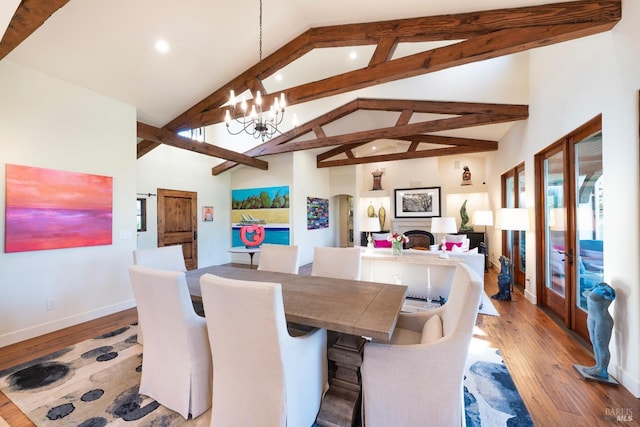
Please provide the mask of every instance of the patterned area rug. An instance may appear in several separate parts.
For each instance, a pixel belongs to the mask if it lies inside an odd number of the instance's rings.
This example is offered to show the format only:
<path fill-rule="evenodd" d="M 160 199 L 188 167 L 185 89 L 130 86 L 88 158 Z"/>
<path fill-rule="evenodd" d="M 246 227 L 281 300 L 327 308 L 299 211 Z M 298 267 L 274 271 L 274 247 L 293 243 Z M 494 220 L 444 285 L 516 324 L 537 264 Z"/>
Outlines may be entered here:
<path fill-rule="evenodd" d="M 185 420 L 178 414 L 160 405 L 152 399 L 138 394 L 142 356 L 142 347 L 136 343 L 137 326 L 133 325 L 75 345 L 49 355 L 0 372 L 0 388 L 37 426 L 79 426 L 83 427 L 120 426 L 208 426 L 210 422 L 210 410 L 194 420 Z M 529 415 L 497 350 L 472 344 L 465 381 L 465 395 L 467 426 L 532 426 Z"/>

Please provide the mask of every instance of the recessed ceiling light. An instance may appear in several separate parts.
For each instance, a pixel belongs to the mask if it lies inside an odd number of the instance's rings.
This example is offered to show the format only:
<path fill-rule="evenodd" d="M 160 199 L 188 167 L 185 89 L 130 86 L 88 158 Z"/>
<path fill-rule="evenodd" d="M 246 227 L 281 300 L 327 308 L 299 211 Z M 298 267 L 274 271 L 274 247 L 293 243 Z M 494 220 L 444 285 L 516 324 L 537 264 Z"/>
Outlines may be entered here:
<path fill-rule="evenodd" d="M 283 77 L 282 74 L 278 73 L 275 75 L 275 79 L 278 81 L 282 81 Z"/>
<path fill-rule="evenodd" d="M 376 150 L 376 146 L 372 146 L 371 150 L 372 148 L 372 150 Z"/>
<path fill-rule="evenodd" d="M 355 60 L 357 57 L 357 52 L 353 51 L 351 53 L 350 51 L 349 57 L 350 59 Z"/>
<path fill-rule="evenodd" d="M 164 40 L 160 39 L 156 41 L 155 45 L 155 49 L 160 53 L 166 53 L 169 51 L 170 47 L 168 43 Z"/>

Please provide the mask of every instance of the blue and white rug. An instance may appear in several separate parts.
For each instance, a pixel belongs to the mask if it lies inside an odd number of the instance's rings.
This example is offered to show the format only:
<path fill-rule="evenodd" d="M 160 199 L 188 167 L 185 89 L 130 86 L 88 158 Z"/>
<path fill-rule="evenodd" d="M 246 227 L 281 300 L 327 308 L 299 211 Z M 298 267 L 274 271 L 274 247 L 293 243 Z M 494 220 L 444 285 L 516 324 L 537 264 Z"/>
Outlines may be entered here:
<path fill-rule="evenodd" d="M 473 337 L 470 347 L 464 382 L 464 392 L 466 419 L 467 427 L 487 427 L 510 426 L 525 427 L 533 425 L 530 415 L 517 389 L 498 349 L 486 346 L 484 341 Z"/>
<path fill-rule="evenodd" d="M 178 414 L 160 405 L 152 399 L 138 394 L 142 359 L 142 347 L 137 342 L 137 326 L 133 325 L 75 345 L 49 355 L 0 372 L 0 390 L 38 426 L 79 426 L 84 427 L 121 426 L 187 426 L 191 427 L 210 426 L 210 410 L 194 420 L 185 420 Z M 467 426 L 532 426 L 531 420 L 498 350 L 482 346 L 482 341 L 474 338 L 469 355 L 468 367 L 464 383 Z"/>

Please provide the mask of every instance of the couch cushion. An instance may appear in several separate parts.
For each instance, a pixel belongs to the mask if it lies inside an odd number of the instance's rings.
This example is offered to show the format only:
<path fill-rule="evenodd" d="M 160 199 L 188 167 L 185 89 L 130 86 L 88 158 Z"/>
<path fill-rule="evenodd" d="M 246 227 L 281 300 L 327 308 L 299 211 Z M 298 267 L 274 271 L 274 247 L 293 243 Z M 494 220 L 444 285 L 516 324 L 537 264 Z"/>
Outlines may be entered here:
<path fill-rule="evenodd" d="M 424 324 L 421 336 L 420 344 L 428 344 L 433 342 L 443 337 L 443 330 L 442 321 L 439 315 L 434 315 Z"/>

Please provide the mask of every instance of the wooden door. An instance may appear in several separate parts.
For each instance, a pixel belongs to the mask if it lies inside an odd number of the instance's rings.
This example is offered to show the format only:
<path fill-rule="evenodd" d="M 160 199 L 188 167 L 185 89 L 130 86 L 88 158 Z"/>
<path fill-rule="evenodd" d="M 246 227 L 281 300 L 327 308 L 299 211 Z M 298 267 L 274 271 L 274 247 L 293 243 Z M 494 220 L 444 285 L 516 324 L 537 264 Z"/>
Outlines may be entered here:
<path fill-rule="evenodd" d="M 158 247 L 174 245 L 181 245 L 186 266 L 188 270 L 198 268 L 197 255 L 197 193 L 195 192 L 162 189 L 158 189 L 157 193 L 158 199 L 157 213 L 158 217 L 157 221 L 158 227 L 157 233 L 158 237 Z"/>

